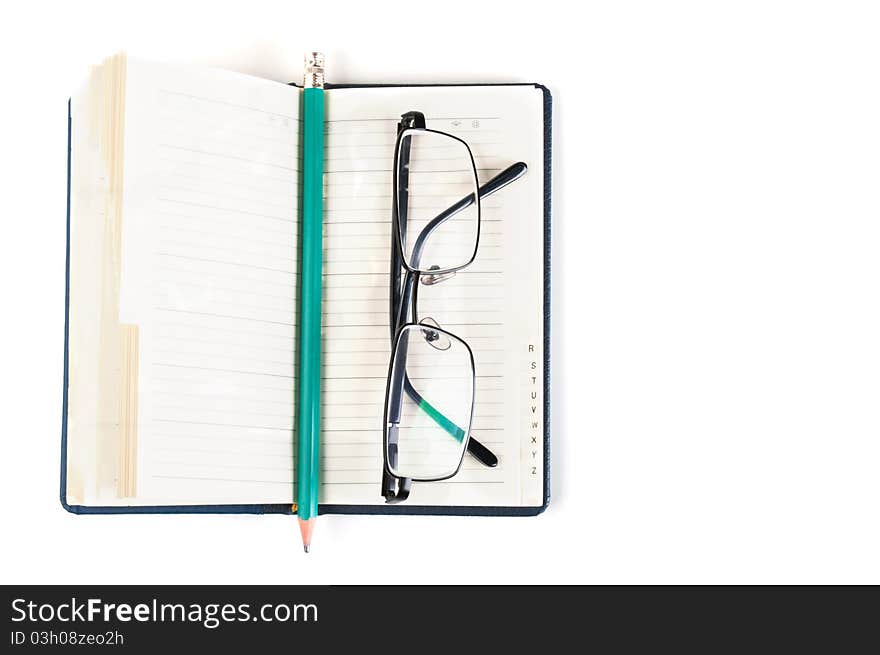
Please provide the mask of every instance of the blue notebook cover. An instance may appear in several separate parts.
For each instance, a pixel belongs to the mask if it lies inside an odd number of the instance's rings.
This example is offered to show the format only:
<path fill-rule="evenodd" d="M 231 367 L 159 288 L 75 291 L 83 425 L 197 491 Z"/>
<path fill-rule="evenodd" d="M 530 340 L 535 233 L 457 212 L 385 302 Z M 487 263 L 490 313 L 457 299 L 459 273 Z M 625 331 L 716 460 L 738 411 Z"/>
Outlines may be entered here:
<path fill-rule="evenodd" d="M 533 86 L 542 90 L 543 95 L 544 163 L 544 340 L 543 421 L 544 429 L 543 504 L 539 507 L 473 506 L 368 505 L 347 505 L 319 504 L 319 514 L 391 514 L 436 515 L 513 516 L 531 516 L 539 514 L 548 506 L 550 498 L 550 305 L 551 191 L 551 162 L 552 98 L 549 90 L 541 84 L 469 84 L 465 86 Z M 209 514 L 291 514 L 291 504 L 253 504 L 142 506 L 98 506 L 70 505 L 66 499 L 67 479 L 67 440 L 69 341 L 70 255 L 71 131 L 72 121 L 70 100 L 68 102 L 67 185 L 64 349 L 61 444 L 60 500 L 64 509 L 75 514 L 149 514 L 172 513 Z M 343 85 L 327 84 L 326 89 L 347 88 L 420 86 L 463 86 L 454 84 L 429 85 L 378 84 L 374 85 Z"/>

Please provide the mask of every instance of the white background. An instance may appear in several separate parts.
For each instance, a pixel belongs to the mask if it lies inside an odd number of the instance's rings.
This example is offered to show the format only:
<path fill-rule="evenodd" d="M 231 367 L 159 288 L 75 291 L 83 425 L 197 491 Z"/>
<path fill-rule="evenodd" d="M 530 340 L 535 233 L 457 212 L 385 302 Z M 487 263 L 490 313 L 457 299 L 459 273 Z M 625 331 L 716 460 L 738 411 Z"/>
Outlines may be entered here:
<path fill-rule="evenodd" d="M 880 296 L 880 20 L 869 2 L 592 3 L 362 2 L 263 3 L 241 0 L 233 3 L 5 3 L 0 28 L 0 285 L 0 508 L 0 582 L 353 583 L 363 582 L 826 583 L 880 582 L 880 477 Z M 283 81 L 300 77 L 303 51 L 323 48 L 333 82 L 541 81 L 554 93 L 552 412 L 552 504 L 545 514 L 535 519 L 322 517 L 310 556 L 303 556 L 292 517 L 154 516 L 76 517 L 61 510 L 58 495 L 63 320 L 66 100 L 92 64 L 120 48 L 141 57 L 224 67 Z"/>

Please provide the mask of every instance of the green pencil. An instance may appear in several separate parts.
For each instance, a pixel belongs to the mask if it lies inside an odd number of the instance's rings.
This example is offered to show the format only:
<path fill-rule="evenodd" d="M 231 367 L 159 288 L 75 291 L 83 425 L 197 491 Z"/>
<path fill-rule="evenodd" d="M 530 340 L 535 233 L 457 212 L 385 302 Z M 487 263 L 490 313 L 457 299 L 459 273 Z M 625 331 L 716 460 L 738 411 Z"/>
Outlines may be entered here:
<path fill-rule="evenodd" d="M 299 374 L 297 500 L 296 508 L 305 552 L 309 552 L 311 539 L 318 512 L 318 499 L 320 464 L 320 383 L 321 361 L 322 283 L 322 234 L 324 123 L 324 55 L 315 52 L 307 54 L 302 106 L 303 146 L 300 312 L 300 365 Z"/>

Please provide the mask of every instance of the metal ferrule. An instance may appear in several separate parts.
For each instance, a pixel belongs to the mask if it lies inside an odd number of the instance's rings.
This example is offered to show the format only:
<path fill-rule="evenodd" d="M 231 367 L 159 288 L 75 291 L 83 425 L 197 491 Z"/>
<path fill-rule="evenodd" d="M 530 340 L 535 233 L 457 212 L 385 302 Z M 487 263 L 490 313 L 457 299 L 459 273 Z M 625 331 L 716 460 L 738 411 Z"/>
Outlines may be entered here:
<path fill-rule="evenodd" d="M 324 54 L 317 52 L 311 52 L 306 54 L 305 59 L 305 65 L 304 80 L 303 84 L 304 88 L 324 88 Z"/>

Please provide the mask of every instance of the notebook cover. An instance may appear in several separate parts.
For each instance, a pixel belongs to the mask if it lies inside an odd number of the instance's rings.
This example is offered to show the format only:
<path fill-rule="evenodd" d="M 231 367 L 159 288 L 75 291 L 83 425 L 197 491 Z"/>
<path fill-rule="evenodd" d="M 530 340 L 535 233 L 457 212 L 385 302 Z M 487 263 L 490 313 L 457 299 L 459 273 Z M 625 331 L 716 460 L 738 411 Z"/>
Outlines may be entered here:
<path fill-rule="evenodd" d="M 551 225 L 551 170 L 552 98 L 549 90 L 541 84 L 511 83 L 500 84 L 327 84 L 326 89 L 352 88 L 418 86 L 534 86 L 543 92 L 544 142 L 544 375 L 543 385 L 544 459 L 543 504 L 538 507 L 478 506 L 374 505 L 351 505 L 319 504 L 319 514 L 392 514 L 415 515 L 535 516 L 547 508 L 550 498 L 550 296 L 551 288 L 550 271 Z M 70 241 L 71 127 L 71 103 L 69 99 L 68 107 L 67 182 L 65 297 L 64 350 L 61 445 L 60 499 L 63 509 L 75 514 L 150 514 L 173 513 L 208 514 L 258 514 L 269 513 L 292 514 L 290 504 L 248 504 L 149 506 L 89 506 L 68 504 L 66 497 L 67 469 L 67 423 L 69 347 Z M 379 484 L 377 478 L 377 496 Z"/>

